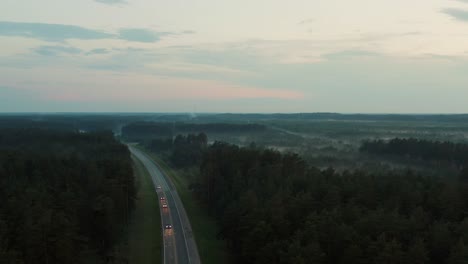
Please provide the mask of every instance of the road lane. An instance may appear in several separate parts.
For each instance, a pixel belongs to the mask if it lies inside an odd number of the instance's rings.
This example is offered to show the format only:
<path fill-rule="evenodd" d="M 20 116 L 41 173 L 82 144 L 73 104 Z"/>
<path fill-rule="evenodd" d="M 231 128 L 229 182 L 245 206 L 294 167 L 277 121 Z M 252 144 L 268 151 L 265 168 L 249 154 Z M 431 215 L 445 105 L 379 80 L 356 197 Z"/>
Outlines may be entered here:
<path fill-rule="evenodd" d="M 201 263 L 189 220 L 182 203 L 173 184 L 150 157 L 140 150 L 134 147 L 129 145 L 130 152 L 140 160 L 149 172 L 153 181 L 154 186 L 158 194 L 159 199 L 163 196 L 169 208 L 162 208 L 163 202 L 160 200 L 161 215 L 162 221 L 164 249 L 164 264 L 178 263 L 183 264 L 187 263 L 192 264 L 197 264 Z M 165 229 L 165 225 L 172 225 L 172 230 Z M 158 185 L 162 189 L 157 189 Z"/>

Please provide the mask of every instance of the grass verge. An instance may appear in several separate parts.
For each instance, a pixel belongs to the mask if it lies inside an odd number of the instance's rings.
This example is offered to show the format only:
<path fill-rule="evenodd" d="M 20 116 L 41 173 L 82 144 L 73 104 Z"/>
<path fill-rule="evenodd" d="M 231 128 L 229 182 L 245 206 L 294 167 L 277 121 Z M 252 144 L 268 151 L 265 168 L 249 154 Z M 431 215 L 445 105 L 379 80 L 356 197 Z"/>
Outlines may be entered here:
<path fill-rule="evenodd" d="M 131 218 L 128 229 L 128 237 L 129 263 L 131 264 L 162 263 L 162 245 L 161 222 L 158 199 L 149 173 L 140 161 L 132 157 L 135 166 L 137 189 L 137 198 L 134 211 Z"/>

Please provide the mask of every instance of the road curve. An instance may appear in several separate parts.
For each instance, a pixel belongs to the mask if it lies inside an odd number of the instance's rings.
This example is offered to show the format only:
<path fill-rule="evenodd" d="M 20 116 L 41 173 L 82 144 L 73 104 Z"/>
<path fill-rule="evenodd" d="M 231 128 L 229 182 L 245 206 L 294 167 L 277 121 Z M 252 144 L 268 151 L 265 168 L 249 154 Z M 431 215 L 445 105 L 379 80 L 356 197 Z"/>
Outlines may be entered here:
<path fill-rule="evenodd" d="M 159 198 L 164 197 L 169 208 L 162 208 L 163 201 L 160 200 L 160 209 L 162 224 L 164 248 L 163 249 L 163 264 L 201 264 L 195 240 L 192 234 L 192 229 L 188 218 L 182 203 L 172 182 L 163 172 L 155 162 L 147 154 L 135 147 L 128 145 L 130 151 L 134 156 L 140 160 L 148 171 L 151 177 Z M 166 229 L 165 225 L 172 225 L 172 229 Z M 160 189 L 156 188 L 160 185 Z"/>

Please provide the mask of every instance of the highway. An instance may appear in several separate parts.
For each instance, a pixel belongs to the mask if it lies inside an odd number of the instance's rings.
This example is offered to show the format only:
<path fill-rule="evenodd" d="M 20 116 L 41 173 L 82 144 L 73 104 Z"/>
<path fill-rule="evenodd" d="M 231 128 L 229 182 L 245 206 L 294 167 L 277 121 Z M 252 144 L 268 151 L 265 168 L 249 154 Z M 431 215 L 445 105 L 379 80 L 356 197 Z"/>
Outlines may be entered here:
<path fill-rule="evenodd" d="M 162 223 L 163 237 L 164 246 L 163 253 L 163 264 L 171 264 L 175 263 L 180 264 L 197 264 L 201 263 L 198 252 L 195 240 L 192 234 L 192 229 L 188 218 L 182 203 L 172 182 L 162 171 L 156 163 L 144 152 L 130 145 L 128 145 L 130 151 L 134 156 L 140 160 L 148 171 L 151 177 L 159 198 Z M 172 229 L 167 229 L 165 225 L 171 225 Z M 163 208 L 163 203 L 167 203 L 167 208 Z"/>

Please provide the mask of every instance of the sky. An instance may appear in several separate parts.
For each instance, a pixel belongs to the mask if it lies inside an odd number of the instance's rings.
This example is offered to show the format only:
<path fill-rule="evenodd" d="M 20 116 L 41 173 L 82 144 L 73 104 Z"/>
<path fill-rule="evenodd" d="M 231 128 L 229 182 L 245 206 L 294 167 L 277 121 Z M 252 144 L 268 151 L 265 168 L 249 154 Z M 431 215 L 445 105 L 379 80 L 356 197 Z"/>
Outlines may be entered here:
<path fill-rule="evenodd" d="M 2 0 L 0 11 L 0 112 L 218 112 L 259 113 L 322 112 L 359 113 L 468 113 L 468 0 L 329 0 L 325 1 L 311 0 L 169 0 Z"/>

